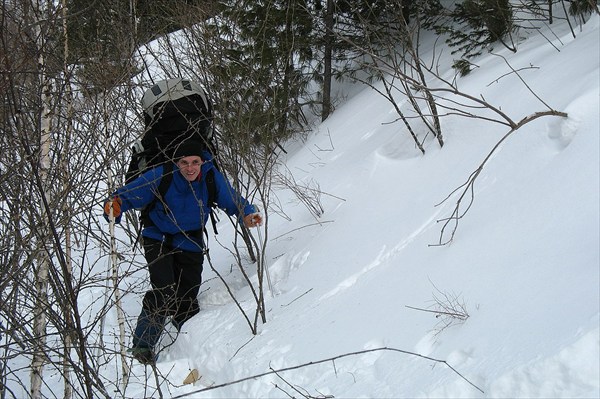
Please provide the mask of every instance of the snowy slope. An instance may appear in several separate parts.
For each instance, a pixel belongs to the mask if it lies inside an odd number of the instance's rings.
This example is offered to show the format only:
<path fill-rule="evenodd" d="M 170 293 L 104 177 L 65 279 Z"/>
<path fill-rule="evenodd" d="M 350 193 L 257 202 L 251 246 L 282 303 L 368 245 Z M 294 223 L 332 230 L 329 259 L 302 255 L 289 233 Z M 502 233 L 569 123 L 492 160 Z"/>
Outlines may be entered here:
<path fill-rule="evenodd" d="M 304 146 L 290 153 L 284 164 L 299 182 L 319 184 L 324 214 L 318 221 L 285 188 L 275 191 L 287 218 L 270 211 L 267 256 L 274 292 L 267 294 L 268 320 L 254 337 L 223 285 L 206 266 L 200 302 L 203 311 L 184 326 L 185 332 L 159 361 L 161 392 L 167 397 L 280 397 L 305 395 L 347 397 L 600 397 L 599 266 L 599 17 L 594 15 L 574 40 L 567 27 L 552 27 L 557 34 L 552 46 L 540 34 L 520 43 L 517 54 L 496 48 L 524 78 L 534 91 L 554 109 L 568 113 L 567 119 L 549 115 L 530 123 L 507 139 L 476 180 L 474 205 L 460 222 L 453 242 L 447 246 L 431 246 L 440 240 L 441 219 L 451 215 L 457 196 L 436 206 L 469 177 L 509 128 L 455 116 L 442 119 L 446 145 L 442 148 L 429 141 L 422 156 L 399 123 L 388 124 L 396 117 L 392 106 L 368 88 L 353 96 L 311 134 Z M 501 57 L 486 55 L 475 61 L 479 67 L 458 82 L 461 90 L 484 97 L 516 120 L 546 109 L 514 75 L 498 79 L 510 71 Z M 205 392 L 200 384 L 178 387 L 189 367 L 196 367 L 217 385 L 281 369 L 376 348 L 382 349 L 253 379 Z M 252 309 L 251 293 L 232 265 L 231 255 L 212 238 L 211 257 L 246 309 Z M 465 322 L 441 330 L 443 320 L 430 313 L 410 308 L 435 309 L 436 299 L 450 298 L 464 305 L 469 317 Z M 144 374 L 144 367 L 134 364 L 126 397 L 152 396 L 155 377 Z M 231 230 L 224 224 L 220 229 L 219 242 L 230 246 Z M 463 378 L 445 364 L 413 354 L 447 361 Z M 126 307 L 137 313 L 135 302 Z"/>

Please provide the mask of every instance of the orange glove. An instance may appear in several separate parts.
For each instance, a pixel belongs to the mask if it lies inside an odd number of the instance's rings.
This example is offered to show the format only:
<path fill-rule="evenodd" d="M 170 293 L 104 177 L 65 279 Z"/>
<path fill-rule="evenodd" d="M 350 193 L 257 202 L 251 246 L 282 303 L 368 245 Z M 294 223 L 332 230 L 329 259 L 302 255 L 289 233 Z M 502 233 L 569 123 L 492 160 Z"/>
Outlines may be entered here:
<path fill-rule="evenodd" d="M 259 213 L 254 213 L 247 215 L 243 218 L 245 226 L 251 228 L 249 227 L 254 227 L 261 226 L 263 223 L 263 218 L 261 214 Z"/>
<path fill-rule="evenodd" d="M 121 216 L 121 208 L 122 200 L 117 196 L 113 197 L 115 198 L 109 200 L 105 202 L 104 206 L 104 210 L 105 218 L 108 219 L 110 215 L 111 208 L 116 222 L 119 223 Z"/>

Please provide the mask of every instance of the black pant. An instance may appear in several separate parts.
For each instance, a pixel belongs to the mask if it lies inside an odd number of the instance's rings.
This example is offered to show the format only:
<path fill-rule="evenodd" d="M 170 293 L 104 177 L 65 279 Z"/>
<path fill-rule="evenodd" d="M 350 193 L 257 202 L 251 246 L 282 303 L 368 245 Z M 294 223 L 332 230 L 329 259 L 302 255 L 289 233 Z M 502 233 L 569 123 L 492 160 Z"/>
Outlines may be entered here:
<path fill-rule="evenodd" d="M 200 289 L 203 258 L 203 253 L 190 252 L 173 249 L 164 243 L 156 240 L 144 238 L 144 249 L 149 271 L 152 289 L 145 294 L 141 312 L 134 335 L 134 346 L 154 347 L 160 336 L 167 317 L 171 315 L 171 320 L 175 327 L 179 330 L 184 323 L 200 311 L 197 298 Z"/>

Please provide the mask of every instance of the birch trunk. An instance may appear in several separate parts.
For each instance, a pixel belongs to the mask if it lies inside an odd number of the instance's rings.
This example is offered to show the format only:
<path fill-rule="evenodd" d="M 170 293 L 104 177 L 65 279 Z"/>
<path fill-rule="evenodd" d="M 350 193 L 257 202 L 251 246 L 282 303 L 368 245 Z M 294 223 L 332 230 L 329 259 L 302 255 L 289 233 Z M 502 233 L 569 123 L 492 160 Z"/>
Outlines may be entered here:
<path fill-rule="evenodd" d="M 47 322 L 46 315 L 48 304 L 49 253 L 43 248 L 51 248 L 52 244 L 48 242 L 44 242 L 38 245 L 39 250 L 37 270 L 34 270 L 36 300 L 34 313 L 33 330 L 35 342 L 31 365 L 30 384 L 31 397 L 35 399 L 42 398 L 43 372 L 46 359 L 46 326 Z M 41 30 L 39 23 L 34 28 L 37 35 L 38 61 L 38 74 L 41 90 L 40 141 L 39 172 L 43 187 L 42 194 L 48 203 L 50 199 L 48 176 L 50 165 L 50 159 L 49 154 L 50 148 L 52 120 L 50 91 L 51 84 L 46 72 L 46 63 L 43 50 L 46 40 Z M 43 213 L 42 217 L 40 241 L 51 241 L 48 223 L 49 217 Z M 46 14 L 43 3 L 39 2 L 34 6 L 38 8 L 36 14 L 41 20 Z M 42 200 L 40 207 L 45 214 L 46 209 Z"/>
<path fill-rule="evenodd" d="M 41 389 L 43 381 L 43 370 L 46 357 L 45 353 L 46 341 L 46 310 L 48 306 L 48 289 L 49 253 L 42 248 L 39 253 L 38 266 L 35 277 L 36 303 L 33 329 L 36 342 L 31 367 L 31 395 L 33 399 L 37 399 L 42 397 Z M 50 202 L 48 175 L 50 164 L 50 156 L 49 158 L 51 124 L 50 89 L 51 85 L 44 71 L 45 60 L 42 54 L 38 59 L 42 84 L 42 100 L 41 131 L 40 145 L 41 149 L 39 165 L 41 181 L 44 185 L 43 196 Z M 48 223 L 49 215 L 44 215 L 42 219 L 41 240 L 51 241 Z M 38 247 L 43 248 L 52 248 L 52 243 L 48 242 Z M 42 212 L 46 212 L 43 201 L 40 205 Z M 44 40 L 40 34 L 38 41 Z M 38 43 L 42 49 L 42 43 Z"/>
<path fill-rule="evenodd" d="M 123 382 L 122 380 L 123 393 L 128 383 L 129 373 L 129 368 L 127 363 L 126 352 L 125 323 L 125 318 L 122 306 L 121 297 L 121 292 L 119 288 L 118 252 L 117 252 L 115 232 L 115 218 L 111 207 L 109 218 L 110 248 L 110 266 L 112 270 L 112 277 L 114 293 L 114 298 L 116 307 L 119 330 L 119 338 L 121 358 L 122 374 Z M 105 123 L 104 124 L 106 130 L 105 134 L 107 146 L 110 149 L 110 135 L 108 131 L 109 117 L 106 108 L 106 92 L 104 102 L 105 107 L 104 116 Z M 111 169 L 107 167 L 107 176 L 109 191 L 112 191 L 115 187 Z"/>

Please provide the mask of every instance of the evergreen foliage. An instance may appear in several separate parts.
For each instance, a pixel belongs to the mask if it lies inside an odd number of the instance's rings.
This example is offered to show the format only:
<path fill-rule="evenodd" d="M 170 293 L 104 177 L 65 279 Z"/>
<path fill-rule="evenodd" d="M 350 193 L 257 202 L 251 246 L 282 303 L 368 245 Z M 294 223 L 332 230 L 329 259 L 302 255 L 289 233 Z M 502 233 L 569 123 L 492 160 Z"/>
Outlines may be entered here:
<path fill-rule="evenodd" d="M 308 2 L 304 0 L 285 1 L 279 0 L 264 2 L 231 0 L 220 2 L 219 17 L 207 22 L 206 29 L 212 43 L 211 47 L 220 61 L 210 69 L 210 73 L 217 96 L 215 103 L 219 109 L 216 117 L 220 119 L 221 137 L 227 144 L 236 141 L 250 145 L 263 145 L 271 148 L 305 125 L 301 102 L 310 79 L 305 72 L 313 56 L 314 48 L 311 44 L 314 26 Z"/>
<path fill-rule="evenodd" d="M 455 60 L 452 66 L 452 68 L 456 70 L 460 76 L 464 76 L 468 75 L 471 71 L 471 67 L 472 65 L 469 61 L 464 59 L 459 59 L 461 60 Z"/>
<path fill-rule="evenodd" d="M 114 0 L 108 0 L 100 2 L 91 2 L 84 0 L 71 0 L 68 6 L 70 16 L 67 21 L 69 56 L 69 63 L 77 66 L 78 78 L 88 90 L 100 90 L 113 87 L 117 82 L 128 78 L 133 74 L 130 72 L 132 51 L 138 41 L 136 37 L 129 2 Z"/>
<path fill-rule="evenodd" d="M 456 48 L 452 54 L 459 53 L 466 58 L 471 58 L 481 54 L 481 51 L 495 42 L 502 41 L 505 35 L 509 34 L 513 26 L 513 10 L 508 0 L 466 0 L 456 5 L 449 17 L 458 25 L 448 24 L 435 26 L 439 33 L 449 34 L 448 44 Z"/>
<path fill-rule="evenodd" d="M 204 10 L 211 10 L 211 2 L 196 0 L 138 0 L 134 1 L 108 0 L 90 2 L 86 0 L 69 0 L 67 4 L 69 13 L 67 24 L 70 63 L 78 65 L 79 78 L 88 86 L 88 90 L 99 90 L 113 87 L 119 82 L 126 81 L 132 76 L 139 72 L 132 63 L 132 58 L 138 47 L 156 38 L 183 28 L 185 26 L 181 17 L 192 10 L 196 11 L 200 5 Z M 209 13 L 193 13 L 200 18 L 206 18 Z"/>
<path fill-rule="evenodd" d="M 569 14 L 573 16 L 581 17 L 582 19 L 594 12 L 598 12 L 597 0 L 572 0 L 569 9 Z"/>

